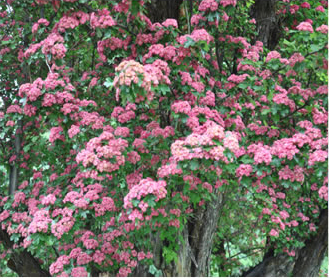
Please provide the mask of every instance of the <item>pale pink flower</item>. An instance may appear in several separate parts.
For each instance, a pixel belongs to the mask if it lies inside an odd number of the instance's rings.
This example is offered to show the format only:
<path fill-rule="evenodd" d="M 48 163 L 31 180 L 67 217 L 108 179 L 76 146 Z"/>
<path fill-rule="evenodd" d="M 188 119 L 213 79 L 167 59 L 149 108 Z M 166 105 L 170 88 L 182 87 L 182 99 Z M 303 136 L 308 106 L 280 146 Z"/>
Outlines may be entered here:
<path fill-rule="evenodd" d="M 313 29 L 312 25 L 308 22 L 305 21 L 301 23 L 296 27 L 297 30 L 302 31 L 307 31 L 312 33 L 314 32 Z"/>
<path fill-rule="evenodd" d="M 277 230 L 273 229 L 272 228 L 269 234 L 270 236 L 277 237 L 279 236 L 279 232 Z"/>

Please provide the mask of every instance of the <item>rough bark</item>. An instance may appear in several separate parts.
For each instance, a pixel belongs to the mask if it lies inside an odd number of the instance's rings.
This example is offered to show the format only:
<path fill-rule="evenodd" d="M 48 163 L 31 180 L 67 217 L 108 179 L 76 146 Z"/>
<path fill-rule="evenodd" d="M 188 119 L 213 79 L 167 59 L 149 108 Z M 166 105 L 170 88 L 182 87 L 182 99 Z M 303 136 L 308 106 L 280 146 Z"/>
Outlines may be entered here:
<path fill-rule="evenodd" d="M 182 230 L 183 241 L 179 243 L 178 259 L 176 264 L 166 265 L 162 268 L 164 276 L 170 277 L 176 276 L 183 277 L 202 277 L 210 275 L 210 263 L 214 234 L 215 234 L 220 213 L 223 203 L 223 198 L 222 194 L 218 192 L 214 192 L 217 197 L 208 203 L 205 208 L 199 208 L 191 222 Z"/>
<path fill-rule="evenodd" d="M 293 272 L 293 277 L 313 277 L 318 276 L 321 264 L 327 252 L 328 248 L 328 210 L 323 210 L 320 216 L 320 220 L 316 236 L 306 241 L 306 245 L 302 248 L 296 261 L 295 266 Z"/>
<path fill-rule="evenodd" d="M 19 252 L 17 251 L 12 253 L 9 261 L 8 262 L 8 267 L 15 272 L 21 277 L 50 277 L 50 272 L 46 271 L 41 268 L 39 263 L 30 253 L 25 250 Z M 4 231 L 0 229 L 0 240 L 4 245 L 7 250 L 13 248 L 13 242 L 11 242 L 8 234 Z"/>
<path fill-rule="evenodd" d="M 16 158 L 16 160 L 10 167 L 10 171 L 9 190 L 8 188 L 9 195 L 13 195 L 16 190 L 18 186 L 18 174 L 19 174 L 18 170 L 18 166 L 16 161 L 18 160 L 20 155 L 21 143 L 22 124 L 22 120 L 19 120 L 18 123 L 18 127 L 15 136 L 14 142 L 14 146 Z"/>
<path fill-rule="evenodd" d="M 281 19 L 276 13 L 275 5 L 278 0 L 256 0 L 251 10 L 251 17 L 255 18 L 256 22 L 257 30 L 258 36 L 257 34 L 256 40 L 263 42 L 264 46 L 265 46 L 271 50 L 273 50 L 277 44 L 282 34 Z"/>
<path fill-rule="evenodd" d="M 315 235 L 305 242 L 305 246 L 301 249 L 296 251 L 296 254 L 293 260 L 285 253 L 274 256 L 272 249 L 265 255 L 263 261 L 242 275 L 244 277 L 285 277 L 289 276 L 298 277 L 313 277 L 318 276 L 319 270 L 328 248 L 328 211 L 324 209 L 321 213 L 316 235 Z"/>
<path fill-rule="evenodd" d="M 178 21 L 180 9 L 180 5 L 182 4 L 183 0 L 152 0 L 147 6 L 148 16 L 153 23 L 158 22 L 162 22 L 167 19 L 170 18 L 176 19 Z"/>

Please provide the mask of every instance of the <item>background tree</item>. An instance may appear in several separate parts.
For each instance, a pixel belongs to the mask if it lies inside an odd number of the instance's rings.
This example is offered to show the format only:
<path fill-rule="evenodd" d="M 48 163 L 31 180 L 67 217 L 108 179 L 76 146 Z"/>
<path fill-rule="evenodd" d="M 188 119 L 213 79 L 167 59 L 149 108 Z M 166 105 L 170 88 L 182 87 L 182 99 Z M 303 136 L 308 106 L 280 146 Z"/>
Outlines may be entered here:
<path fill-rule="evenodd" d="M 327 251 L 328 220 L 327 135 L 327 1 L 237 1 L 233 0 L 173 1 L 139 1 L 32 0 L 8 1 L 0 3 L 1 118 L 0 249 L 2 253 L 1 275 L 11 275 L 5 265 L 20 276 L 128 276 L 316 276 Z"/>

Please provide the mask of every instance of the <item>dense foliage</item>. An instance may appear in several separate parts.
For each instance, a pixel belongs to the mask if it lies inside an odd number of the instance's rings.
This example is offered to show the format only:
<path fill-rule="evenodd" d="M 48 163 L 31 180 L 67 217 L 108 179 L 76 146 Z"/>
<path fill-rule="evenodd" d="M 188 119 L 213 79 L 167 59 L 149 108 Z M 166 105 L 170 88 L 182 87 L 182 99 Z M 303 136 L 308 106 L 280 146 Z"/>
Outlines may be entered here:
<path fill-rule="evenodd" d="M 1 140 L 0 173 L 0 228 L 8 233 L 14 245 L 11 250 L 0 244 L 1 258 L 0 275 L 12 275 L 4 271 L 12 252 L 27 249 L 52 276 L 86 276 L 96 272 L 127 277 L 140 264 L 145 264 L 152 275 L 165 275 L 166 266 L 180 263 L 180 251 L 187 238 L 184 230 L 205 224 L 201 216 L 214 207 L 213 218 L 218 229 L 207 240 L 212 242 L 210 267 L 212 275 L 239 275 L 245 266 L 255 265 L 269 248 L 294 258 L 296 250 L 304 246 L 305 240 L 316 233 L 320 211 L 327 208 L 328 195 L 327 158 L 328 89 L 327 84 L 327 1 L 277 1 L 275 8 L 282 28 L 281 40 L 271 52 L 257 38 L 257 22 L 249 15 L 254 1 L 218 0 L 193 1 L 192 11 L 187 0 L 182 3 L 180 20 L 168 19 L 163 22 L 151 22 L 147 15 L 147 2 L 134 0 L 108 1 L 64 0 L 7 0 L 0 3 L 0 95 L 0 136 Z M 189 239 L 192 248 L 194 235 L 199 242 L 202 236 L 190 234 Z M 192 256 L 198 261 L 201 252 Z"/>

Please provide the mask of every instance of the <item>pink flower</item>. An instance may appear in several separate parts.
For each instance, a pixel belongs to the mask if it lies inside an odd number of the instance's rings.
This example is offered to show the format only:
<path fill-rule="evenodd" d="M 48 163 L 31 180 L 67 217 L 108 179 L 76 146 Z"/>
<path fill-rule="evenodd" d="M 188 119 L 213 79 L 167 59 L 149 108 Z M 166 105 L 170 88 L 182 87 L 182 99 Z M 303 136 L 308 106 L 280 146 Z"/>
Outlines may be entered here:
<path fill-rule="evenodd" d="M 83 265 L 87 264 L 92 261 L 92 257 L 86 253 L 82 252 L 78 255 L 77 260 L 77 264 L 79 265 Z"/>
<path fill-rule="evenodd" d="M 319 150 L 317 150 L 315 151 L 309 155 L 309 158 L 308 165 L 312 166 L 313 165 L 317 162 L 325 162 L 328 157 L 328 155 L 327 151 Z"/>
<path fill-rule="evenodd" d="M 277 237 L 279 236 L 279 232 L 277 230 L 273 229 L 272 228 L 269 234 L 270 236 Z"/>
<path fill-rule="evenodd" d="M 88 272 L 86 271 L 84 267 L 75 267 L 77 268 L 73 268 L 71 274 L 72 277 L 86 277 L 88 276 Z"/>
<path fill-rule="evenodd" d="M 320 32 L 324 34 L 327 34 L 328 32 L 328 25 L 321 25 L 320 27 L 316 28 L 316 31 Z"/>
<path fill-rule="evenodd" d="M 325 12 L 325 8 L 324 10 L 323 6 L 319 5 L 321 6 L 319 6 L 315 9 L 316 11 Z"/>
<path fill-rule="evenodd" d="M 78 134 L 80 131 L 80 130 L 79 126 L 75 125 L 72 125 L 70 129 L 68 131 L 69 137 L 71 138 Z"/>
<path fill-rule="evenodd" d="M 209 10 L 212 11 L 216 11 L 218 7 L 218 5 L 216 1 L 214 0 L 203 0 L 199 5 L 198 9 L 200 10 L 198 11 L 205 11 Z"/>
<path fill-rule="evenodd" d="M 214 41 L 213 35 L 212 37 L 205 29 L 196 29 L 191 33 L 191 37 L 194 41 L 198 42 L 199 41 L 205 41 L 209 44 L 212 41 Z"/>
<path fill-rule="evenodd" d="M 270 164 L 272 160 L 272 156 L 270 150 L 266 149 L 268 148 L 260 147 L 255 154 L 254 158 L 255 164 L 259 164 L 264 162 L 267 166 L 268 165 Z"/>
<path fill-rule="evenodd" d="M 49 141 L 52 143 L 56 140 L 60 140 L 65 141 L 65 139 L 63 133 L 63 128 L 61 127 L 55 127 L 51 128 L 49 137 Z"/>
<path fill-rule="evenodd" d="M 273 59 L 280 59 L 281 57 L 280 53 L 276 51 L 273 51 L 269 52 L 266 58 L 266 62 L 268 62 Z"/>
<path fill-rule="evenodd" d="M 312 25 L 308 22 L 305 21 L 301 23 L 296 27 L 297 30 L 302 31 L 307 31 L 313 33 L 313 29 Z"/>
<path fill-rule="evenodd" d="M 44 205 L 48 205 L 52 204 L 53 205 L 55 203 L 56 199 L 55 195 L 51 194 L 50 194 L 46 196 L 42 199 L 41 203 Z"/>
<path fill-rule="evenodd" d="M 220 0 L 220 4 L 224 7 L 228 6 L 229 5 L 236 6 L 237 2 L 236 0 Z"/>
<path fill-rule="evenodd" d="M 198 25 L 200 20 L 205 20 L 205 18 L 200 14 L 194 14 L 191 19 L 191 24 L 194 25 Z"/>
<path fill-rule="evenodd" d="M 22 110 L 20 106 L 18 105 L 10 105 L 7 109 L 6 113 L 17 113 L 21 114 L 22 112 Z"/>
<path fill-rule="evenodd" d="M 173 26 L 174 28 L 178 28 L 178 25 L 176 20 L 174 19 L 168 18 L 170 19 L 166 19 L 162 24 L 163 26 L 168 28 L 169 26 Z"/>
<path fill-rule="evenodd" d="M 253 169 L 251 165 L 245 164 L 241 164 L 236 170 L 236 175 L 239 177 L 246 176 L 250 176 L 251 172 L 252 174 Z"/>
<path fill-rule="evenodd" d="M 288 218 L 289 217 L 289 213 L 284 210 L 283 211 L 279 211 L 281 212 L 279 213 L 281 218 L 284 220 Z"/>
<path fill-rule="evenodd" d="M 323 186 L 319 189 L 318 194 L 319 192 L 319 197 L 327 201 L 328 201 L 328 188 L 327 186 Z"/>
<path fill-rule="evenodd" d="M 187 114 L 191 111 L 191 107 L 189 103 L 186 101 L 180 101 L 173 103 L 171 106 L 172 111 L 174 111 L 176 113 L 182 113 Z"/>
<path fill-rule="evenodd" d="M 309 3 L 308 2 L 304 2 L 300 5 L 303 9 L 304 8 L 310 9 L 311 7 Z"/>
<path fill-rule="evenodd" d="M 243 82 L 248 76 L 249 78 L 249 75 L 247 74 L 238 75 L 232 74 L 227 80 L 230 82 L 239 83 Z"/>
<path fill-rule="evenodd" d="M 236 136 L 230 132 L 226 132 L 226 137 L 224 138 L 223 143 L 224 147 L 229 149 L 229 150 L 233 152 L 238 150 L 239 149 L 239 145 L 238 140 Z"/>

